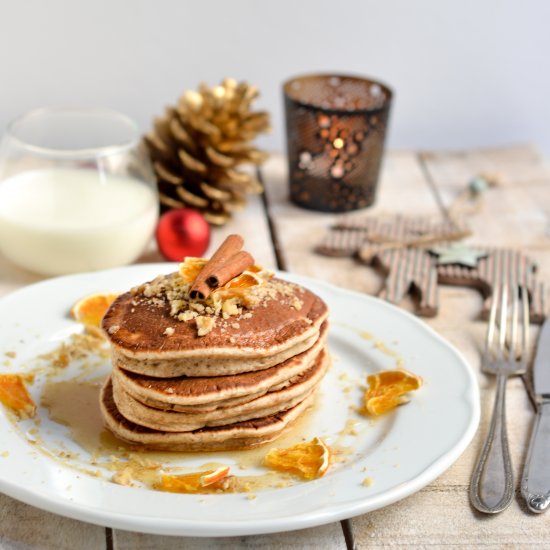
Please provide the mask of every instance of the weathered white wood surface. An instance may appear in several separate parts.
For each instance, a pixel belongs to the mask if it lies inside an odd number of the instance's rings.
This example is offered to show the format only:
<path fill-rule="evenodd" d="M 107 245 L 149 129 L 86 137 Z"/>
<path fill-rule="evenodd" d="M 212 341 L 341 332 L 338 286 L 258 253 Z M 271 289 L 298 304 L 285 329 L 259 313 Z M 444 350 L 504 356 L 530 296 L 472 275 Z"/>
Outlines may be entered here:
<path fill-rule="evenodd" d="M 273 550 L 302 549 L 319 549 L 342 550 L 346 549 L 345 539 L 338 523 L 307 529 L 276 534 L 236 537 L 206 538 L 196 538 L 166 537 L 116 531 L 114 541 L 114 548 L 118 550 L 179 550 L 183 549 L 196 550 L 218 550 L 223 548 L 232 549 L 254 549 L 258 548 Z"/>
<path fill-rule="evenodd" d="M 457 462 L 437 480 L 418 493 L 396 504 L 351 520 L 349 526 L 356 548 L 401 547 L 523 548 L 548 547 L 550 539 L 550 515 L 535 516 L 527 512 L 520 498 L 516 498 L 508 510 L 494 517 L 481 516 L 468 503 L 468 486 L 474 462 L 486 432 L 494 393 L 494 380 L 479 372 L 479 353 L 486 326 L 478 318 L 482 300 L 476 291 L 457 287 L 441 287 L 441 314 L 428 321 L 431 326 L 459 348 L 476 370 L 482 392 L 482 422 L 476 438 Z M 431 153 L 391 152 L 386 157 L 377 203 L 368 213 L 396 213 L 441 216 L 442 206 L 449 206 L 471 178 L 482 172 L 500 172 L 503 185 L 489 191 L 481 208 L 467 218 L 473 231 L 472 243 L 495 246 L 512 246 L 524 249 L 539 263 L 541 277 L 550 282 L 550 172 L 531 146 L 523 146 L 459 153 Z M 107 530 L 47 513 L 0 495 L 0 550 L 75 548 L 117 550 L 191 548 L 203 549 L 225 546 L 232 548 L 346 548 L 341 523 L 294 532 L 259 536 L 215 539 L 177 538 Z M 349 259 L 331 259 L 315 255 L 311 250 L 336 216 L 302 210 L 289 204 L 287 198 L 286 166 L 283 157 L 273 157 L 263 170 L 270 211 L 283 265 L 290 271 L 323 279 L 347 288 L 375 294 L 383 282 L 374 271 Z M 229 232 L 243 233 L 258 262 L 276 268 L 276 258 L 261 198 L 257 197 L 227 227 L 213 231 L 210 252 Z M 533 410 L 521 379 L 515 379 L 509 384 L 508 405 L 509 432 L 516 476 L 521 473 L 533 416 Z M 0 257 L 0 295 L 40 279 L 15 267 Z M 153 245 L 140 261 L 161 261 Z"/>
<path fill-rule="evenodd" d="M 25 550 L 29 549 L 58 550 L 106 550 L 106 540 L 104 528 L 66 518 L 46 512 L 19 502 L 4 495 L 0 494 L 0 550 Z"/>

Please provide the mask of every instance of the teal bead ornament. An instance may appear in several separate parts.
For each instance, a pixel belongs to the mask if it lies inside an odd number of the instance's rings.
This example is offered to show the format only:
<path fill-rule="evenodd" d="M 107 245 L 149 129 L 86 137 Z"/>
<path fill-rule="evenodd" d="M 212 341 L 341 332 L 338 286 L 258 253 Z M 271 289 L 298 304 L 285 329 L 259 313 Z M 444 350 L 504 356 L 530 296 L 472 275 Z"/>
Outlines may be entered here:
<path fill-rule="evenodd" d="M 486 191 L 489 187 L 489 183 L 487 179 L 481 176 L 476 176 L 469 182 L 468 187 L 469 191 L 474 195 L 480 195 Z"/>

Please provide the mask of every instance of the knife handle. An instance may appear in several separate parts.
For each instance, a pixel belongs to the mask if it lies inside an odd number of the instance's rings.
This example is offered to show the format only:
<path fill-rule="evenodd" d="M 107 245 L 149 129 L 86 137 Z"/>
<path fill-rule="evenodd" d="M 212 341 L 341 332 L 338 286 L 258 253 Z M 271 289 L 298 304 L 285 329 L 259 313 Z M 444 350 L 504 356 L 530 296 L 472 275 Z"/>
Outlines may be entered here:
<path fill-rule="evenodd" d="M 530 511 L 537 513 L 542 513 L 547 509 L 550 503 L 550 398 L 546 398 L 538 403 L 535 421 L 532 432 L 526 463 L 524 468 L 521 491 Z"/>

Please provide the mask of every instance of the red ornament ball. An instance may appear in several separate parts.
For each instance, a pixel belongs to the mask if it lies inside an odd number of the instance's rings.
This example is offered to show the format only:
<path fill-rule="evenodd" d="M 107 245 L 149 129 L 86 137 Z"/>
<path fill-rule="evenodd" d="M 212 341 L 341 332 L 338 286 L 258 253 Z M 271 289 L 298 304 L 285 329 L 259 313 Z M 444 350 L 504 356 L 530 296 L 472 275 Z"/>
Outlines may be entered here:
<path fill-rule="evenodd" d="M 207 249 L 210 241 L 210 226 L 201 213 L 195 210 L 187 208 L 169 210 L 160 217 L 156 230 L 156 239 L 159 250 L 164 257 L 170 261 L 182 261 L 186 256 L 201 257 Z"/>

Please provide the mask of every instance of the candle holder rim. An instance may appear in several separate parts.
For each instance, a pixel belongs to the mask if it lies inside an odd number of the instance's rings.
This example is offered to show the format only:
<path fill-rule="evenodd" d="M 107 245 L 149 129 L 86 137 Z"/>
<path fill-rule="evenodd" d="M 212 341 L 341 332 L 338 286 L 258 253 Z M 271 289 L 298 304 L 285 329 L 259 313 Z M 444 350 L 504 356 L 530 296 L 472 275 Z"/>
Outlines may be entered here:
<path fill-rule="evenodd" d="M 318 109 L 328 113 L 338 114 L 343 116 L 348 115 L 366 113 L 376 113 L 386 110 L 393 100 L 394 93 L 392 88 L 385 83 L 377 79 L 355 74 L 331 73 L 308 73 L 294 76 L 286 80 L 283 84 L 283 93 L 286 98 L 295 103 L 303 107 L 312 109 Z M 356 80 L 367 82 L 381 86 L 386 94 L 386 98 L 381 106 L 370 108 L 364 108 L 344 109 L 336 107 L 327 107 L 315 102 L 308 102 L 298 99 L 289 92 L 290 85 L 295 81 L 315 79 L 320 78 L 326 79 L 331 78 L 338 78 Z"/>
<path fill-rule="evenodd" d="M 103 157 L 121 153 L 139 146 L 141 140 L 141 136 L 139 127 L 133 118 L 115 109 L 100 107 L 90 107 L 74 105 L 55 105 L 35 108 L 25 112 L 11 120 L 6 127 L 5 136 L 17 143 L 21 148 L 33 153 L 50 157 L 73 158 Z M 72 112 L 90 115 L 99 114 L 116 118 L 125 123 L 131 130 L 133 136 L 129 139 L 122 143 L 79 148 L 57 148 L 38 145 L 31 143 L 17 136 L 15 132 L 16 126 L 28 119 L 37 115 L 50 114 L 58 112 L 65 113 Z"/>

